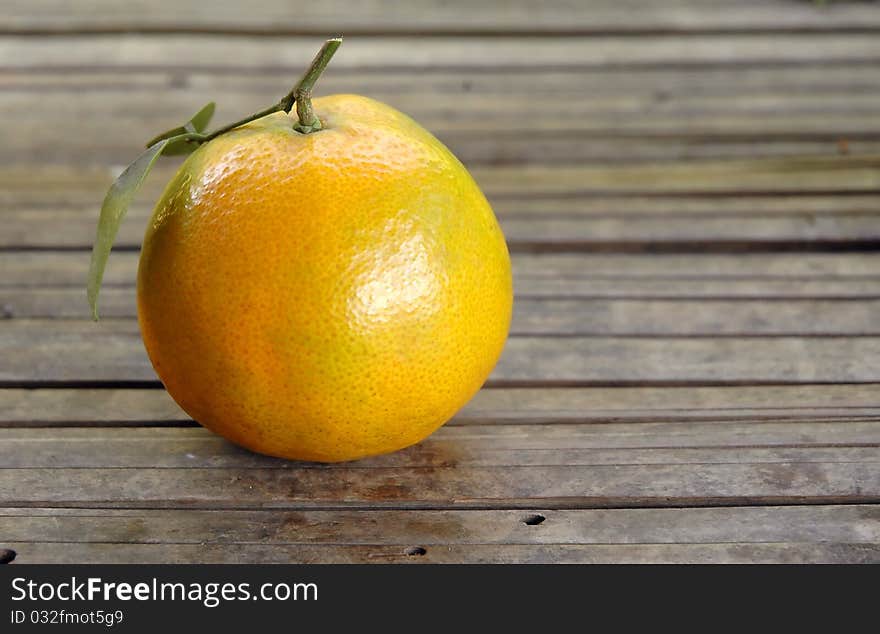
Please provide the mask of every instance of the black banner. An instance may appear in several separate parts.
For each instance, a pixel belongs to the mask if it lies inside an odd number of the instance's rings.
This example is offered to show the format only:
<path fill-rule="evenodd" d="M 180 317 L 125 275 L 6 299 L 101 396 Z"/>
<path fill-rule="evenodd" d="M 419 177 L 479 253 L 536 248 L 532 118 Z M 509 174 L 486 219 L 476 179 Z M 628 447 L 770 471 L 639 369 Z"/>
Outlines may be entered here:
<path fill-rule="evenodd" d="M 286 628 L 320 627 L 334 631 L 344 625 L 385 625 L 409 623 L 412 629 L 433 629 L 441 624 L 466 630 L 474 617 L 498 627 L 508 625 L 514 631 L 549 631 L 550 626 L 576 619 L 589 626 L 612 619 L 619 627 L 647 618 L 655 622 L 680 622 L 708 610 L 725 622 L 757 614 L 793 617 L 843 601 L 847 609 L 839 615 L 853 616 L 859 607 L 873 610 L 880 568 L 865 566 L 532 566 L 272 565 L 100 565 L 96 566 L 0 565 L 0 632 L 30 631 L 35 629 L 130 632 L 184 629 L 185 623 L 198 623 L 198 631 L 232 631 L 274 625 Z"/>

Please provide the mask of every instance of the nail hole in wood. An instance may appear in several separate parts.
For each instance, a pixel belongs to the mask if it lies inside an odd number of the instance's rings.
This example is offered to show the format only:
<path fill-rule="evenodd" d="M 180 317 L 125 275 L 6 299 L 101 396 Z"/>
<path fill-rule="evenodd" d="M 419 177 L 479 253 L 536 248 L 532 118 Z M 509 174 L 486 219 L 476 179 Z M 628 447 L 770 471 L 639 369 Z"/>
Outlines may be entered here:
<path fill-rule="evenodd" d="M 422 547 L 417 546 L 415 547 L 411 547 L 406 550 L 405 553 L 408 556 L 422 556 L 428 553 L 426 549 Z"/>
<path fill-rule="evenodd" d="M 527 525 L 532 526 L 538 525 L 544 522 L 546 518 L 540 514 L 532 514 L 527 516 L 522 520 L 523 524 Z"/>

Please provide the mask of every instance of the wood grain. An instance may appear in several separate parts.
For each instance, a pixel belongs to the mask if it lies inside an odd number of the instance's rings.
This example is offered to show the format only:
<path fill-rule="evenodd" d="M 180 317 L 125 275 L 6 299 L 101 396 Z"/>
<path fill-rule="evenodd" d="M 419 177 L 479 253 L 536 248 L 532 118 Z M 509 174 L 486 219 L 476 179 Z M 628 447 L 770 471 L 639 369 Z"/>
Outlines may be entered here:
<path fill-rule="evenodd" d="M 378 68 L 369 73 L 336 67 L 321 81 L 321 94 L 359 93 L 383 100 L 414 115 L 440 137 L 467 164 L 592 162 L 596 163 L 802 155 L 877 154 L 876 125 L 859 130 L 850 122 L 871 113 L 880 85 L 870 67 L 845 62 L 832 67 L 760 65 L 756 67 L 720 66 L 690 68 L 658 67 L 647 70 L 606 68 L 548 70 L 463 68 L 453 72 L 434 69 L 430 72 Z M 129 162 L 143 140 L 188 117 L 209 98 L 220 103 L 216 121 L 232 120 L 275 100 L 293 72 L 275 68 L 275 55 L 269 50 L 264 66 L 242 71 L 166 67 L 138 71 L 127 68 L 57 70 L 50 66 L 28 74 L 0 68 L 0 110 L 7 113 L 0 122 L 6 143 L 0 149 L 0 163 Z M 522 135 L 520 122 L 527 117 L 531 93 L 539 92 L 557 123 L 569 122 L 570 130 Z M 77 118 L 78 126 L 64 126 L 66 119 L 45 119 L 32 102 L 65 100 L 67 116 Z M 752 114 L 752 130 L 716 125 L 724 116 Z M 658 127 L 629 132 L 619 126 L 625 118 L 655 121 Z M 448 125 L 459 120 L 480 120 L 484 126 L 463 131 Z M 596 119 L 602 127 L 578 131 L 583 119 Z M 711 137 L 699 132 L 705 125 L 714 128 Z M 825 117 L 819 125 L 810 125 L 818 112 Z M 795 119 L 805 124 L 797 130 L 790 129 Z"/>
<path fill-rule="evenodd" d="M 754 465 L 839 463 L 844 464 L 864 463 L 875 469 L 877 443 L 859 441 L 871 435 L 862 428 L 854 429 L 841 440 L 852 444 L 788 446 L 797 433 L 797 424 L 791 424 L 787 435 L 776 432 L 777 446 L 765 439 L 772 430 L 758 432 L 766 446 L 744 448 L 740 445 L 696 447 L 673 445 L 668 447 L 554 448 L 490 447 L 456 439 L 445 439 L 442 435 L 406 451 L 356 464 L 351 468 L 418 469 L 488 467 L 495 468 L 512 467 L 683 465 L 699 465 L 745 463 Z M 318 465 L 304 465 L 268 459 L 241 451 L 219 440 L 213 443 L 182 439 L 181 448 L 171 448 L 175 456 L 162 456 L 155 453 L 160 449 L 169 449 L 169 443 L 144 442 L 124 447 L 125 456 L 140 455 L 136 452 L 150 452 L 162 468 L 259 468 L 286 469 L 313 468 Z M 722 442 L 731 435 L 722 430 L 713 442 Z M 35 449 L 43 459 L 48 446 L 34 445 Z M 11 442 L 10 449 L 28 450 L 29 446 Z M 837 419 L 829 421 L 839 427 L 852 419 Z M 203 453 L 208 450 L 219 451 L 209 458 Z M 117 443 L 108 443 L 108 447 L 116 448 Z M 187 451 L 178 455 L 178 450 L 183 448 Z M 85 463 L 85 459 L 71 461 Z M 133 465 L 144 461 L 134 460 Z M 47 460 L 56 468 L 53 460 Z"/>
<path fill-rule="evenodd" d="M 8 541 L 41 545 L 62 542 L 69 544 L 109 543 L 225 545 L 244 544 L 280 545 L 310 544 L 381 545 L 421 545 L 425 547 L 459 544 L 594 544 L 664 544 L 675 543 L 708 544 L 728 542 L 761 544 L 779 542 L 817 544 L 824 543 L 872 544 L 880 543 L 880 511 L 872 505 L 659 509 L 535 510 L 531 512 L 503 510 L 383 511 L 259 511 L 143 510 L 24 508 L 0 508 L 0 531 Z M 546 518 L 538 525 L 529 525 L 523 521 L 536 514 Z"/>
<path fill-rule="evenodd" d="M 710 65 L 654 65 L 642 67 L 596 66 L 585 65 L 549 67 L 473 65 L 452 69 L 435 66 L 414 68 L 390 65 L 369 68 L 333 65 L 320 80 L 322 94 L 354 92 L 388 100 L 401 97 L 415 101 L 415 95 L 436 96 L 448 104 L 453 95 L 479 101 L 507 95 L 522 96 L 529 87 L 539 91 L 546 100 L 582 100 L 582 107 L 653 103 L 658 110 L 675 110 L 685 103 L 715 106 L 723 110 L 753 101 L 777 104 L 819 103 L 816 95 L 826 93 L 830 104 L 847 110 L 846 94 L 853 93 L 854 103 L 864 104 L 867 97 L 880 91 L 880 82 L 870 63 L 859 63 L 855 57 L 821 64 L 805 63 L 772 64 L 770 59 L 760 64 L 738 64 L 735 56 L 726 62 Z M 163 112 L 185 105 L 199 107 L 196 99 L 209 94 L 256 101 L 278 96 L 295 77 L 289 77 L 268 45 L 262 61 L 255 51 L 253 68 L 185 65 L 180 59 L 168 59 L 165 64 L 147 65 L 150 59 L 141 60 L 143 68 L 114 64 L 114 59 L 101 60 L 101 66 L 64 67 L 69 58 L 40 53 L 30 61 L 46 64 L 18 70 L 15 60 L 0 60 L 0 85 L 14 104 L 28 93 L 37 98 L 66 91 L 68 98 L 93 100 L 98 93 L 119 98 L 124 92 L 146 95 L 161 89 L 164 103 L 156 104 Z M 213 38 L 198 38 L 180 42 L 196 51 Z M 101 42 L 115 42 L 118 48 L 131 46 L 131 36 L 119 39 L 104 37 Z M 99 44 L 97 37 L 74 42 L 86 50 Z M 64 38 L 46 38 L 43 50 L 56 51 L 53 41 L 71 42 Z M 625 39 L 632 51 L 644 46 L 644 39 Z M 260 43 L 260 39 L 236 40 L 249 50 Z M 3 41 L 26 45 L 28 40 L 3 37 Z M 235 115 L 222 104 L 219 116 Z M 494 40 L 485 40 L 484 49 L 491 52 Z M 77 87 L 82 94 L 69 94 Z"/>
<path fill-rule="evenodd" d="M 565 278 L 532 276 L 525 270 L 514 279 L 517 298 L 529 297 L 598 299 L 603 298 L 644 300 L 657 299 L 692 299 L 721 300 L 733 298 L 745 300 L 830 299 L 849 300 L 860 298 L 871 300 L 880 297 L 880 278 L 873 276 L 823 276 L 800 278 L 793 276 L 705 276 L 670 275 L 663 277 L 598 275 L 594 277 L 586 273 Z M 77 301 L 82 302 L 81 279 L 68 281 L 69 272 L 60 273 L 36 265 L 29 267 L 37 283 L 50 284 L 61 282 L 62 288 L 48 289 L 19 284 L 10 275 L 7 287 L 0 278 L 0 293 L 5 303 L 0 306 L 0 315 L 15 317 L 16 311 L 40 313 L 40 306 L 51 306 L 65 296 L 70 298 L 72 310 L 76 310 Z M 134 273 L 127 278 L 125 268 L 117 268 L 112 276 L 108 275 L 101 293 L 102 314 L 124 316 L 131 296 Z M 116 253 L 111 260 L 111 268 L 125 266 L 117 263 L 125 259 L 126 253 Z M 710 264 L 712 257 L 703 255 L 691 259 L 694 265 Z M 9 262 L 0 251 L 0 262 Z M 17 267 L 12 273 L 23 273 L 22 267 Z M 804 259 L 812 260 L 812 255 L 803 255 Z M 658 261 L 658 268 L 662 268 L 662 261 Z M 514 254 L 515 265 L 518 259 Z"/>
<path fill-rule="evenodd" d="M 664 299 L 677 298 L 738 299 L 874 299 L 880 296 L 880 259 L 869 253 L 826 254 L 804 253 L 758 253 L 681 255 L 677 254 L 626 255 L 614 254 L 564 254 L 538 256 L 514 253 L 512 257 L 516 297 Z M 88 265 L 88 252 L 0 252 L 0 290 L 11 304 L 5 313 L 14 315 L 16 305 L 33 305 L 49 300 L 41 287 L 68 288 L 75 294 L 83 288 Z M 124 311 L 126 290 L 136 282 L 137 253 L 113 252 L 106 274 L 102 296 L 109 311 Z"/>
<path fill-rule="evenodd" d="M 876 91 L 858 97 L 820 93 L 748 93 L 667 97 L 662 86 L 647 94 L 600 96 L 589 93 L 590 87 L 578 74 L 571 74 L 569 84 L 582 85 L 588 96 L 577 93 L 548 96 L 543 119 L 529 127 L 542 133 L 536 139 L 522 134 L 522 121 L 530 118 L 531 92 L 514 86 L 506 93 L 464 94 L 460 89 L 450 94 L 421 92 L 417 82 L 412 93 L 385 94 L 367 86 L 352 90 L 380 99 L 410 115 L 435 134 L 468 164 L 557 163 L 590 161 L 594 163 L 711 158 L 736 158 L 781 155 L 877 153 Z M 0 92 L 0 114 L 6 142 L 0 155 L 0 163 L 130 162 L 144 141 L 158 131 L 185 120 L 199 107 L 194 101 L 216 99 L 221 105 L 216 121 L 235 120 L 276 100 L 285 82 L 276 80 L 276 85 L 262 90 L 196 92 L 192 90 L 172 90 L 158 102 L 153 98 L 157 88 L 140 91 L 128 87 L 71 93 L 67 85 L 37 93 L 42 101 L 65 101 L 67 115 L 79 122 L 73 130 L 62 120 L 48 120 L 32 107 L 34 90 Z M 119 104 L 129 101 L 131 106 L 121 110 Z"/>
<path fill-rule="evenodd" d="M 534 255 L 514 253 L 512 257 L 515 293 L 518 299 L 534 297 L 548 298 L 689 299 L 756 299 L 777 301 L 783 299 L 875 299 L 880 297 L 880 259 L 869 253 L 824 254 L 808 253 L 679 254 L 576 254 Z M 42 312 L 40 306 L 60 306 L 59 302 L 69 301 L 70 310 L 77 310 L 77 293 L 84 307 L 84 287 L 89 257 L 87 252 L 0 252 L 0 296 L 0 311 L 7 316 Z M 124 315 L 130 306 L 132 287 L 136 279 L 138 253 L 116 251 L 111 255 L 102 292 L 102 304 L 110 315 Z"/>
<path fill-rule="evenodd" d="M 565 299 L 521 297 L 515 302 L 510 333 L 514 335 L 651 336 L 751 336 L 880 335 L 880 324 L 876 318 L 880 310 L 880 299 L 818 300 L 710 300 L 656 299 L 652 300 L 618 299 Z M 8 318 L 88 319 L 91 315 L 80 288 L 0 288 L 0 314 Z M 102 294 L 102 315 L 106 318 L 136 318 L 135 288 L 107 288 Z"/>
<path fill-rule="evenodd" d="M 332 0 L 291 10 L 282 0 L 266 0 L 257 12 L 240 5 L 94 0 L 78 3 L 9 1 L 0 28 L 0 415 L 0 540 L 0 559 L 26 563 L 121 562 L 494 562 L 880 563 L 880 325 L 880 221 L 879 9 L 867 3 L 681 0 L 663 4 L 612 0 L 487 3 L 423 0 L 402 4 Z M 508 348 L 486 387 L 440 431 L 408 450 L 349 464 L 325 465 L 283 461 L 246 452 L 195 424 L 161 388 L 143 350 L 135 317 L 134 286 L 140 240 L 151 208 L 177 163 L 163 160 L 138 197 L 109 264 L 103 296 L 104 322 L 88 322 L 83 289 L 98 205 L 110 183 L 147 138 L 182 121 L 209 99 L 219 101 L 218 123 L 261 108 L 287 90 L 331 26 L 350 36 L 319 87 L 322 94 L 353 92 L 377 97 L 414 116 L 462 158 L 490 199 L 511 246 L 517 300 Z M 63 116 L 47 116 L 46 104 L 64 103 Z M 534 94 L 542 96 L 543 116 L 534 117 Z"/>
<path fill-rule="evenodd" d="M 298 509 L 336 507 L 371 508 L 431 508 L 630 507 L 829 503 L 877 503 L 880 499 L 880 462 L 758 463 L 737 462 L 717 464 L 576 465 L 544 466 L 386 468 L 292 469 L 252 468 L 245 469 L 119 468 L 24 468 L 0 470 L 0 491 L 6 491 L 5 506 L 34 506 L 136 508 L 281 508 Z"/>
<path fill-rule="evenodd" d="M 328 479 L 355 469 L 403 469 L 493 467 L 684 465 L 717 464 L 877 464 L 877 448 L 880 444 L 880 420 L 842 418 L 828 421 L 787 422 L 737 421 L 638 423 L 595 423 L 479 425 L 475 424 L 443 427 L 423 443 L 400 452 L 347 464 L 327 465 L 295 463 L 249 453 L 202 428 L 159 428 L 113 429 L 72 428 L 49 431 L 41 429 L 0 429 L 0 439 L 8 454 L 1 467 L 8 469 L 126 469 L 145 468 L 168 469 L 280 469 L 295 472 L 304 469 L 326 471 Z"/>
<path fill-rule="evenodd" d="M 703 337 L 699 338 L 657 337 L 590 337 L 586 336 L 511 336 L 500 361 L 489 379 L 491 384 L 509 385 L 626 384 L 806 383 L 827 382 L 864 383 L 880 381 L 880 366 L 874 361 L 880 353 L 880 337 Z M 135 320 L 105 320 L 99 324 L 76 320 L 7 320 L 0 330 L 0 380 L 10 386 L 69 381 L 90 382 L 157 381 L 144 351 Z"/>
<path fill-rule="evenodd" d="M 471 171 L 475 179 L 490 197 L 497 201 L 509 198 L 632 195 L 723 195 L 837 193 L 876 194 L 880 187 L 880 156 L 840 156 L 836 157 L 805 157 L 797 159 L 769 159 L 714 161 L 607 166 L 569 165 L 476 166 Z M 0 204 L 7 206 L 56 206 L 60 204 L 90 207 L 102 199 L 118 170 L 105 167 L 49 165 L 39 166 L 7 166 L 0 169 Z M 156 200 L 177 167 L 174 161 L 157 164 L 138 196 L 139 200 Z"/>
<path fill-rule="evenodd" d="M 880 58 L 880 45 L 874 33 L 829 33 L 819 37 L 809 34 L 775 34 L 761 38 L 750 34 L 697 34 L 685 37 L 659 35 L 575 37 L 538 36 L 526 38 L 500 35 L 491 39 L 448 36 L 431 37 L 411 36 L 349 38 L 327 74 L 344 70 L 407 69 L 430 73 L 468 68 L 534 69 L 659 67 L 721 65 L 806 64 L 816 67 L 845 62 L 865 65 Z M 9 35 L 0 39 L 0 69 L 105 69 L 152 70 L 172 67 L 220 72 L 270 68 L 289 73 L 293 81 L 314 55 L 327 33 L 309 37 L 286 35 L 272 37 L 236 38 L 234 49 L 230 49 L 230 39 L 225 35 L 193 37 L 185 34 L 156 35 L 129 33 L 102 37 L 86 35 L 61 35 L 49 38 Z"/>
<path fill-rule="evenodd" d="M 765 421 L 857 420 L 880 417 L 880 393 L 876 384 L 857 385 L 729 386 L 715 387 L 662 387 L 498 388 L 481 390 L 447 425 L 530 424 L 582 422 Z M 0 427 L 187 425 L 193 423 L 163 389 L 26 389 L 4 388 L 0 390 Z"/>
<path fill-rule="evenodd" d="M 449 545 L 426 549 L 424 555 L 410 555 L 412 546 L 309 545 L 279 546 L 250 545 L 132 544 L 72 544 L 64 543 L 38 544 L 13 542 L 8 545 L 16 550 L 18 563 L 166 563 L 170 561 L 182 563 L 371 563 L 482 563 L 486 564 L 541 563 L 599 564 L 688 563 L 692 564 L 749 563 L 880 563 L 880 547 L 874 544 L 824 543 L 694 544 L 594 545 Z"/>
<path fill-rule="evenodd" d="M 828 282 L 844 285 L 849 282 L 872 282 L 880 278 L 880 259 L 873 253 L 758 253 L 729 254 L 603 254 L 581 253 L 536 255 L 520 253 L 512 254 L 514 282 L 530 288 L 545 284 L 547 288 L 576 287 L 579 283 L 609 280 L 619 283 L 629 280 L 645 281 L 660 287 L 667 282 L 687 280 L 700 281 L 716 284 L 718 290 L 723 290 L 726 284 L 739 281 L 756 282 L 782 282 L 791 289 L 784 297 L 795 294 L 799 283 Z M 90 259 L 88 251 L 58 252 L 0 252 L 0 287 L 83 287 Z M 111 255 L 105 279 L 109 286 L 133 286 L 136 279 L 138 252 L 114 251 Z M 524 289 L 517 295 L 530 296 Z"/>
<path fill-rule="evenodd" d="M 337 0 L 315 5 L 298 6 L 295 12 L 282 0 L 263 1 L 256 12 L 234 4 L 209 7 L 197 2 L 116 3 L 111 0 L 90 0 L 85 7 L 74 8 L 61 0 L 45 0 L 37 7 L 23 0 L 14 0 L 6 9 L 3 32 L 58 32 L 171 31 L 267 33 L 321 33 L 341 31 L 347 34 L 434 32 L 474 33 L 548 33 L 571 34 L 614 32 L 656 32 L 683 33 L 707 31 L 827 31 L 880 29 L 880 18 L 874 8 L 857 3 L 831 3 L 822 7 L 806 2 L 739 2 L 733 5 L 715 0 L 677 0 L 660 6 L 643 2 L 600 0 L 573 3 L 555 0 L 538 5 L 522 0 L 504 3 L 471 3 L 463 1 L 420 0 L 394 5 L 376 0 L 354 3 Z"/>
<path fill-rule="evenodd" d="M 636 212 L 623 200 L 606 198 L 615 202 L 605 205 L 605 214 L 598 210 L 603 209 L 586 195 L 572 198 L 520 201 L 499 197 L 492 201 L 510 248 L 514 250 L 656 250 L 680 245 L 705 251 L 737 244 L 758 247 L 788 243 L 792 245 L 862 243 L 880 240 L 880 212 L 856 207 L 857 203 L 810 211 L 803 209 L 786 213 L 776 211 L 773 205 L 763 206 L 759 203 L 747 210 L 725 212 L 725 198 L 721 199 L 714 214 L 695 208 L 693 202 L 676 206 L 660 197 L 643 212 Z M 0 237 L 0 248 L 90 248 L 95 232 L 97 210 L 91 206 L 55 207 L 44 208 L 31 205 L 20 209 L 13 208 L 0 211 L 5 230 Z M 139 247 L 151 210 L 140 204 L 125 218 L 116 247 Z"/>

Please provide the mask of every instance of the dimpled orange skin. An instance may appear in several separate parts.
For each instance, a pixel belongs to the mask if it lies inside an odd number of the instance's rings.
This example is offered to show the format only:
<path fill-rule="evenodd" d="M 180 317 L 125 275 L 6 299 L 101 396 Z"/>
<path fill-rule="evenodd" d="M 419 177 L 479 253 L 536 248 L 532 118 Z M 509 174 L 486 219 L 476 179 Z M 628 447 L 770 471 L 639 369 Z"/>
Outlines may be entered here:
<path fill-rule="evenodd" d="M 334 95 L 312 101 L 325 129 L 305 135 L 294 130 L 295 117 L 278 112 L 211 141 L 189 156 L 158 202 L 145 236 L 138 274 L 138 315 L 145 345 L 156 372 L 173 398 L 195 420 L 232 441 L 257 452 L 292 459 L 332 462 L 391 452 L 421 441 L 454 415 L 480 388 L 500 356 L 508 331 L 512 307 L 511 268 L 505 240 L 489 204 L 465 168 L 438 140 L 403 114 L 374 100 L 354 95 Z"/>

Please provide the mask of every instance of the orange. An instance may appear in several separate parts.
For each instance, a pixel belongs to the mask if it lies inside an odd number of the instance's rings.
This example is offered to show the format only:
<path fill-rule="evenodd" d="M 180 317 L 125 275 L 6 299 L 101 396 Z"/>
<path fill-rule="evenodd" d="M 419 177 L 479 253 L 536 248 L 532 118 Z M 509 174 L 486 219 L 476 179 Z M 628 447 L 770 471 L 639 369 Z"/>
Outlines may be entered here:
<path fill-rule="evenodd" d="M 285 458 L 319 461 L 344 461 L 397 450 L 422 440 L 454 415 L 478 390 L 499 358 L 508 332 L 512 306 L 511 268 L 506 243 L 491 207 L 468 172 L 446 147 L 414 121 L 385 104 L 357 95 L 335 95 L 314 100 L 314 111 L 325 128 L 307 135 L 294 130 L 295 117 L 280 111 L 213 139 L 188 157 L 159 200 L 146 232 L 138 275 L 138 313 L 145 346 L 158 376 L 178 404 L 202 425 L 251 450 Z"/>

